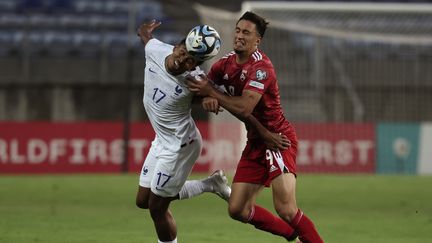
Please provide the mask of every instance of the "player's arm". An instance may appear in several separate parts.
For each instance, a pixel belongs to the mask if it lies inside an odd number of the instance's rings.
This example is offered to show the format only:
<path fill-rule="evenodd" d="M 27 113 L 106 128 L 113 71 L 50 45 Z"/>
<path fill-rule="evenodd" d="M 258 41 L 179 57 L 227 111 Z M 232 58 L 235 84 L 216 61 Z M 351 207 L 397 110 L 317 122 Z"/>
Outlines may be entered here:
<path fill-rule="evenodd" d="M 152 33 L 154 29 L 161 25 L 161 22 L 156 22 L 156 20 L 152 20 L 151 22 L 140 25 L 140 26 L 137 31 L 137 35 L 140 37 L 143 44 L 146 45 L 148 41 L 152 39 L 153 38 Z"/>
<path fill-rule="evenodd" d="M 224 94 L 218 90 L 211 84 L 206 76 L 199 76 L 202 78 L 199 81 L 193 78 L 188 78 L 188 86 L 190 90 L 198 95 L 203 96 L 209 96 L 215 98 L 219 103 L 223 107 L 227 110 L 232 113 L 241 120 L 245 120 L 250 115 L 261 98 L 261 94 L 249 90 L 245 90 L 241 96 L 228 96 Z"/>
<path fill-rule="evenodd" d="M 251 114 L 245 117 L 240 117 L 233 113 L 230 113 L 235 116 L 240 120 L 256 129 L 258 133 L 263 140 L 267 147 L 271 149 L 276 151 L 278 149 L 283 150 L 288 148 L 291 144 L 290 140 L 284 135 L 279 133 L 280 134 L 273 133 L 271 132 L 265 127 Z"/>
<path fill-rule="evenodd" d="M 272 133 L 259 122 L 252 114 L 252 112 L 261 98 L 261 94 L 253 91 L 245 90 L 243 91 L 242 96 L 229 96 L 224 94 L 209 84 L 209 81 L 206 77 L 202 76 L 200 81 L 193 79 L 188 79 L 188 85 L 190 90 L 197 93 L 198 95 L 209 96 L 217 100 L 219 104 L 235 116 L 240 120 L 248 124 L 257 130 L 258 133 L 265 142 L 267 146 L 272 149 L 285 149 L 290 146 L 290 142 L 285 135 L 277 134 Z"/>
<path fill-rule="evenodd" d="M 207 112 L 211 112 L 216 114 L 217 115 L 218 113 L 223 111 L 224 110 L 220 107 L 218 102 L 216 98 L 210 97 L 196 96 L 196 94 L 193 98 L 192 103 L 197 104 L 197 103 L 201 104 L 202 108 Z"/>

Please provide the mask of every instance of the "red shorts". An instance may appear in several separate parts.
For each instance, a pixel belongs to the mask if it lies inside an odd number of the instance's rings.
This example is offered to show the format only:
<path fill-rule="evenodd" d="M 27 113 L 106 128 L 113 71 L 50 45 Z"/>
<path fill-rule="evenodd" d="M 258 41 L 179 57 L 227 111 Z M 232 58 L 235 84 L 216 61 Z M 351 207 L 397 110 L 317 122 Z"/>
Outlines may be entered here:
<path fill-rule="evenodd" d="M 256 184 L 260 184 L 268 187 L 273 179 L 283 173 L 292 173 L 296 176 L 296 165 L 297 143 L 296 139 L 291 141 L 291 145 L 288 149 L 280 151 L 272 151 L 266 147 L 266 145 L 259 141 L 248 141 L 242 155 L 237 167 L 233 182 L 240 182 Z"/>

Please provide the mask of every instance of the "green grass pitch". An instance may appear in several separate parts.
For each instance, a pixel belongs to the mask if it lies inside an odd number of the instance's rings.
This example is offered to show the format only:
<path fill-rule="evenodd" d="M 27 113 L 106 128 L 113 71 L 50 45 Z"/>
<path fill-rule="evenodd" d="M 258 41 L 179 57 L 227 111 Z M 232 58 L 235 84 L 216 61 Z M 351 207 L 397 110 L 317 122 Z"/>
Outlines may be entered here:
<path fill-rule="evenodd" d="M 33 242 L 50 243 L 66 242 L 117 243 L 156 243 L 157 239 L 149 213 L 135 207 L 135 197 L 138 175 L 89 175 L 9 176 L 1 175 L 0 180 L 0 243 L 29 243 Z M 393 243 L 419 243 L 432 242 L 432 177 L 422 176 L 326 175 L 308 175 L 299 175 L 297 190 L 298 204 L 314 221 L 325 241 L 329 243 L 362 243 L 366 242 Z M 214 242 L 251 243 L 286 242 L 281 238 L 257 230 L 250 225 L 240 223 L 230 219 L 227 214 L 226 203 L 213 194 L 207 194 L 190 200 L 176 201 L 172 204 L 172 211 L 178 224 L 178 243 L 209 243 Z M 258 203 L 273 210 L 270 189 L 265 189 L 260 196 Z"/>

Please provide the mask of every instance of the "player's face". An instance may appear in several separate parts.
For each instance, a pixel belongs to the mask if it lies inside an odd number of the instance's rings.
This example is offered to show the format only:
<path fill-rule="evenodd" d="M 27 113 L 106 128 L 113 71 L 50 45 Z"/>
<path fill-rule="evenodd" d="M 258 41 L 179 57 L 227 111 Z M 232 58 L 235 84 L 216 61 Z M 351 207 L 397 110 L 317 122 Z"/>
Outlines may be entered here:
<path fill-rule="evenodd" d="M 172 54 L 167 57 L 166 62 L 166 66 L 169 72 L 172 74 L 176 75 L 184 73 L 185 71 L 189 71 L 193 69 L 196 65 L 196 61 L 191 54 L 188 53 L 186 49 L 185 45 L 180 44 L 175 46 Z"/>
<path fill-rule="evenodd" d="M 246 53 L 250 53 L 256 50 L 261 38 L 256 29 L 256 25 L 252 22 L 247 20 L 241 20 L 237 23 L 235 31 L 233 47 L 234 51 L 238 54 L 246 52 Z"/>

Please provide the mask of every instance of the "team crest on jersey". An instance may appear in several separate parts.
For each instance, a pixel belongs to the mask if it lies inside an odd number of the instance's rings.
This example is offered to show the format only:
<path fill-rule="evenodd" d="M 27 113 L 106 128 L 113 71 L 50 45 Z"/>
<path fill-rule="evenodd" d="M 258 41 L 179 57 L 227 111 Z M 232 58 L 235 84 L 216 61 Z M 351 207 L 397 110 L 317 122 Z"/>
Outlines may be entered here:
<path fill-rule="evenodd" d="M 247 70 L 242 70 L 242 72 L 240 76 L 240 80 L 243 81 L 246 79 Z"/>
<path fill-rule="evenodd" d="M 267 78 L 267 73 L 264 71 L 259 69 L 259 70 L 256 71 L 256 77 L 258 81 L 259 81 L 263 80 Z"/>
<path fill-rule="evenodd" d="M 148 173 L 148 170 L 147 166 L 144 166 L 143 171 L 142 169 L 142 174 L 145 175 Z"/>
<path fill-rule="evenodd" d="M 223 77 L 224 80 L 228 80 L 229 78 L 228 74 L 225 74 Z"/>

